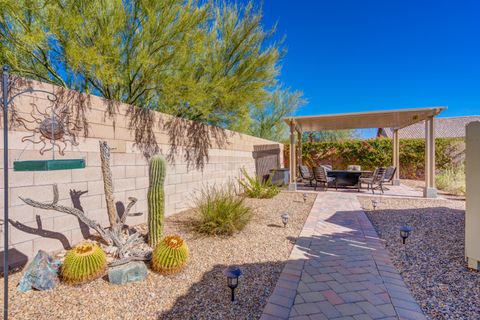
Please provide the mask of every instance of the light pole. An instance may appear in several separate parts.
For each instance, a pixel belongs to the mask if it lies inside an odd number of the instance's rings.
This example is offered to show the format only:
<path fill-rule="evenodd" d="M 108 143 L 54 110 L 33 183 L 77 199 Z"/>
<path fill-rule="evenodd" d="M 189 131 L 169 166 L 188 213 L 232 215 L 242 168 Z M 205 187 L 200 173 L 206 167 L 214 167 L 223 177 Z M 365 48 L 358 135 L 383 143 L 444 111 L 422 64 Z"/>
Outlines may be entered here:
<path fill-rule="evenodd" d="M 9 166 L 8 149 L 8 106 L 16 97 L 26 93 L 41 92 L 53 96 L 56 102 L 57 97 L 54 93 L 43 90 L 39 90 L 31 88 L 26 89 L 13 95 L 12 97 L 8 98 L 9 82 L 9 67 L 5 64 L 2 69 L 2 79 L 3 113 L 3 154 L 4 164 L 3 168 L 4 172 L 4 220 L 3 224 L 4 232 L 4 271 L 4 315 L 3 319 L 8 320 L 8 284 L 9 262 L 8 252 L 9 248 L 8 237 L 9 225 L 9 191 L 8 170 Z"/>
<path fill-rule="evenodd" d="M 8 66 L 3 66 L 2 77 L 3 112 L 3 143 L 4 163 L 3 167 L 4 171 L 4 221 L 3 225 L 4 245 L 4 284 L 4 319 L 8 320 L 8 275 L 9 271 L 8 258 L 8 233 L 9 229 L 8 222 L 8 211 L 9 205 L 8 201 L 9 197 L 8 180 L 8 109 Z"/>

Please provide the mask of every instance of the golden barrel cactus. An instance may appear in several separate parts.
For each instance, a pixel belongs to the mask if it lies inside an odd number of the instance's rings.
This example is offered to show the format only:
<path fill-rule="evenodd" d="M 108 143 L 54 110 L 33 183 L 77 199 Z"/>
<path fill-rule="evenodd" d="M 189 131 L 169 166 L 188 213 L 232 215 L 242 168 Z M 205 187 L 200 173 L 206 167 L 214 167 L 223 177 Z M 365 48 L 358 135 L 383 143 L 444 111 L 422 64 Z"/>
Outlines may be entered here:
<path fill-rule="evenodd" d="M 185 266 L 187 262 L 189 254 L 188 248 L 184 240 L 179 236 L 175 235 L 171 235 L 163 238 L 157 245 L 154 250 L 152 254 L 152 269 L 157 272 L 167 275 L 176 273 L 182 270 Z"/>
<path fill-rule="evenodd" d="M 90 281 L 102 276 L 106 269 L 107 265 L 106 254 L 99 246 L 93 243 L 82 243 L 67 252 L 61 270 L 62 280 L 70 284 L 78 284 Z"/>

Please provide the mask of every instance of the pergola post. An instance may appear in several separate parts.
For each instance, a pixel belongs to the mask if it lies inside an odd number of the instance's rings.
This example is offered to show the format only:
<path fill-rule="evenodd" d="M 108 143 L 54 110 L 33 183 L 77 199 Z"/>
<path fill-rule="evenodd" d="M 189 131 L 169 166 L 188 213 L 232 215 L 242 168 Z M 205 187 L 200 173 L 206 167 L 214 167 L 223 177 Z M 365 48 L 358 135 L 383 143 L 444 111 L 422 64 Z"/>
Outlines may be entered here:
<path fill-rule="evenodd" d="M 480 270 L 480 242 L 480 197 L 478 196 L 480 192 L 480 122 L 471 122 L 466 127 L 466 191 L 467 189 L 466 198 L 465 229 L 465 257 L 469 267 L 473 269 Z"/>
<path fill-rule="evenodd" d="M 394 129 L 393 134 L 393 165 L 396 169 L 392 182 L 394 183 L 392 184 L 397 186 L 400 185 L 400 177 L 399 173 L 400 167 L 400 148 L 399 131 L 398 129 Z"/>
<path fill-rule="evenodd" d="M 289 163 L 290 179 L 289 184 L 289 188 L 288 186 L 289 191 L 296 191 L 297 188 L 296 183 L 296 155 L 295 134 L 295 123 L 292 119 L 290 122 L 290 142 L 289 157 L 290 155 Z"/>
<path fill-rule="evenodd" d="M 433 117 L 428 117 L 425 122 L 425 172 L 425 181 L 424 198 L 437 198 L 437 191 L 435 185 L 435 145 L 434 126 L 434 122 Z"/>
<path fill-rule="evenodd" d="M 303 165 L 303 161 L 302 146 L 302 131 L 300 130 L 297 131 L 297 135 L 298 153 L 298 165 Z"/>

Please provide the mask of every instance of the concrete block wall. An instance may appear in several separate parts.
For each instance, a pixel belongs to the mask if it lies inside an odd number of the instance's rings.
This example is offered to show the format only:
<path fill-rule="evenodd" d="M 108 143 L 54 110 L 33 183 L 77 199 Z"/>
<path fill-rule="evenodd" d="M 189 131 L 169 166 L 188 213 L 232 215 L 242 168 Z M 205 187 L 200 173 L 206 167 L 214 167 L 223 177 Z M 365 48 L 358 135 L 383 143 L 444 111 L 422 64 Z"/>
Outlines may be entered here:
<path fill-rule="evenodd" d="M 51 159 L 51 152 L 40 155 L 41 144 L 22 142 L 22 138 L 30 134 L 19 126 L 9 130 L 9 194 L 11 223 L 9 227 L 10 254 L 13 264 L 29 259 L 40 249 L 52 252 L 71 246 L 81 241 L 89 232 L 86 228 L 82 228 L 78 220 L 74 217 L 57 212 L 35 209 L 24 204 L 18 197 L 30 198 L 41 201 L 50 201 L 52 197 L 52 184 L 56 183 L 59 187 L 60 201 L 63 205 L 73 206 L 72 195 L 77 191 L 88 191 L 79 198 L 79 203 L 88 216 L 107 226 L 108 222 L 100 165 L 99 140 L 107 140 L 113 149 L 111 163 L 113 177 L 115 201 L 124 206 L 128 203 L 128 197 L 134 196 L 139 200 L 131 212 L 144 212 L 141 216 L 128 218 L 127 223 L 133 225 L 144 223 L 147 218 L 148 163 L 139 149 L 135 146 L 134 133 L 128 128 L 129 118 L 127 111 L 130 106 L 119 103 L 113 103 L 116 109 L 113 116 L 109 116 L 106 111 L 111 102 L 99 97 L 82 95 L 40 82 L 31 81 L 27 84 L 38 89 L 59 92 L 61 96 L 78 96 L 85 102 L 84 110 L 88 125 L 88 137 L 84 137 L 80 134 L 78 146 L 67 145 L 65 156 L 55 155 L 60 159 L 85 158 L 87 167 L 82 169 L 40 172 L 13 172 L 13 164 L 14 160 L 28 160 Z M 245 168 L 252 174 L 255 169 L 255 161 L 253 157 L 254 146 L 278 143 L 225 130 L 227 140 L 225 145 L 211 140 L 212 147 L 208 151 L 209 159 L 203 170 L 191 169 L 185 160 L 183 147 L 179 146 L 177 155 L 174 162 L 168 164 L 165 186 L 166 198 L 166 214 L 170 215 L 191 208 L 195 192 L 209 184 L 221 184 L 233 181 L 240 176 L 240 169 Z M 42 112 L 51 104 L 43 93 L 21 96 L 15 102 L 14 108 L 18 116 L 30 119 L 34 105 Z M 171 147 L 169 143 L 169 133 L 160 125 L 153 128 L 162 154 L 167 155 Z M 170 119 L 168 115 L 155 113 L 156 121 Z M 0 189 L 0 209 L 3 214 L 3 189 Z M 3 136 L 0 148 L 3 153 Z M 35 141 L 39 141 L 40 137 L 37 133 Z M 69 101 L 74 111 L 76 106 Z M 0 180 L 3 181 L 3 173 L 0 173 Z"/>

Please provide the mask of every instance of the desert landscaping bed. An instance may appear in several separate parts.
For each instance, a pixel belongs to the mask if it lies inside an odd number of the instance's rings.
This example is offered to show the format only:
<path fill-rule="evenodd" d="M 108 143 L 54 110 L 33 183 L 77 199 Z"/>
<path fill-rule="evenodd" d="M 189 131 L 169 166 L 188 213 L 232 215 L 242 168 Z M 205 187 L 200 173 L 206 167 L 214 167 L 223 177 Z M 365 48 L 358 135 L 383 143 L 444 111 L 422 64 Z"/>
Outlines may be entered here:
<path fill-rule="evenodd" d="M 255 210 L 253 219 L 242 231 L 230 237 L 212 237 L 202 236 L 190 231 L 188 227 L 194 214 L 192 210 L 168 217 L 165 221 L 165 234 L 179 234 L 186 240 L 190 250 L 190 258 L 188 266 L 182 273 L 172 276 L 163 276 L 149 271 L 147 279 L 141 282 L 118 285 L 111 284 L 104 278 L 77 287 L 61 284 L 53 290 L 21 293 L 15 290 L 21 276 L 21 271 L 10 277 L 10 319 L 254 319 L 259 318 L 266 302 L 273 289 L 293 246 L 294 239 L 298 236 L 315 198 L 315 194 L 309 194 L 306 202 L 303 201 L 302 194 L 283 192 L 271 199 L 247 199 L 246 204 Z M 227 286 L 222 270 L 228 265 L 239 265 L 243 273 L 236 294 L 237 300 L 232 304 L 230 300 L 230 290 Z M 287 228 L 283 227 L 280 215 L 286 211 L 291 215 Z"/>
<path fill-rule="evenodd" d="M 389 198 L 377 198 L 379 202 L 377 210 L 372 210 L 371 197 L 359 197 L 361 203 L 379 235 L 384 240 L 396 267 L 402 275 L 405 282 L 428 318 L 435 319 L 480 319 L 480 273 L 468 270 L 464 258 L 464 234 L 465 202 L 456 200 L 397 199 Z M 415 229 L 407 240 L 406 247 L 403 246 L 399 234 L 399 227 L 407 223 Z"/>

